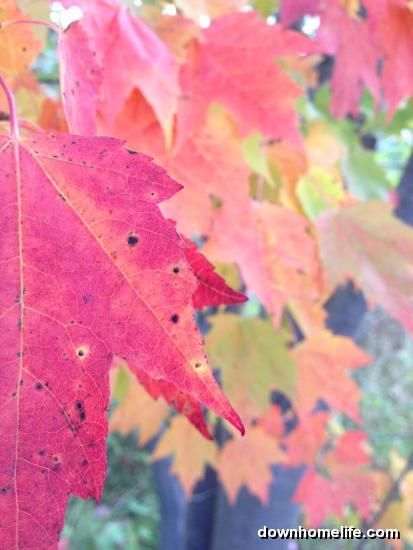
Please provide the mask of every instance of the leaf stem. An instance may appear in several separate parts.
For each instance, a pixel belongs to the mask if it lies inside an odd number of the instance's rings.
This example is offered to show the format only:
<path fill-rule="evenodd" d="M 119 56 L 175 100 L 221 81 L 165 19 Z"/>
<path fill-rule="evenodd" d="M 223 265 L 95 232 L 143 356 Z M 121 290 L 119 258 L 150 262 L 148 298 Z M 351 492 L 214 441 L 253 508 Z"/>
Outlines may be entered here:
<path fill-rule="evenodd" d="M 17 141 L 20 137 L 16 104 L 14 96 L 6 81 L 0 73 L 0 87 L 3 89 L 6 96 L 9 108 L 10 120 L 11 134 Z M 42 20 L 32 19 L 10 19 L 12 20 L 7 20 L 0 23 L 0 30 L 12 25 L 25 24 L 43 26 L 48 28 L 58 33 L 62 32 L 57 26 L 50 22 Z"/>
<path fill-rule="evenodd" d="M 8 104 L 9 109 L 10 121 L 10 132 L 11 136 L 17 140 L 20 138 L 18 122 L 17 109 L 15 99 L 13 94 L 6 81 L 0 73 L 0 86 L 3 90 L 6 96 Z"/>
<path fill-rule="evenodd" d="M 11 20 L 7 20 L 0 23 L 0 30 L 12 25 L 21 24 L 29 24 L 46 27 L 56 32 L 57 34 L 61 32 L 60 28 L 50 22 L 42 20 L 20 19 L 13 19 Z"/>

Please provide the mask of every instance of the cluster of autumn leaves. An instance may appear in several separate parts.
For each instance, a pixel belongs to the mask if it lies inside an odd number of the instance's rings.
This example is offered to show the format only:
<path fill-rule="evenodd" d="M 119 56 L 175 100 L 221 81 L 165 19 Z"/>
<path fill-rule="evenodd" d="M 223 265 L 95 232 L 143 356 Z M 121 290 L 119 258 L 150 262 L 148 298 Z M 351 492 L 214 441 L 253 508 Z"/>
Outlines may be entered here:
<path fill-rule="evenodd" d="M 147 443 L 165 424 L 169 426 L 152 454 L 154 460 L 173 454 L 172 468 L 189 495 L 208 463 L 215 468 L 232 504 L 243 486 L 266 503 L 272 478 L 270 465 L 308 466 L 293 498 L 302 504 L 310 525 L 318 526 L 333 516 L 344 519 L 351 505 L 367 523 L 392 485 L 391 475 L 373 470 L 358 408 L 360 390 L 350 373 L 368 364 L 371 359 L 349 339 L 332 334 L 326 327 L 324 304 L 336 287 L 350 279 L 362 289 L 370 306 L 381 305 L 407 329 L 413 331 L 411 268 L 413 257 L 413 231 L 394 217 L 388 191 L 372 192 L 357 185 L 357 174 L 345 169 L 356 147 L 332 122 L 331 117 L 357 116 L 362 94 L 367 87 L 377 108 L 391 116 L 402 101 L 413 94 L 413 73 L 410 68 L 413 39 L 413 10 L 406 0 L 364 0 L 362 17 L 358 1 L 332 0 L 282 0 L 280 11 L 281 23 L 267 22 L 259 10 L 245 10 L 245 1 L 175 1 L 179 13 L 173 16 L 162 13 L 162 2 L 140 7 L 138 15 L 116 0 L 65 0 L 63 6 L 80 5 L 84 18 L 70 26 L 59 41 L 60 79 L 63 103 L 46 97 L 30 67 L 42 48 L 42 37 L 27 26 L 10 26 L 0 31 L 0 70 L 14 90 L 21 117 L 46 129 L 65 130 L 84 135 L 108 135 L 125 139 L 127 148 L 148 154 L 185 188 L 160 206 L 164 216 L 175 221 L 179 232 L 202 243 L 202 251 L 228 281 L 251 297 L 253 306 L 237 306 L 237 313 L 221 310 L 207 318 L 212 326 L 205 336 L 208 358 L 220 374 L 223 390 L 246 425 L 246 437 L 234 436 L 221 448 L 198 433 L 184 417 L 172 415 L 163 399 L 153 401 L 123 366 L 113 371 L 112 382 L 118 405 L 110 420 L 112 429 L 127 432 L 138 428 L 140 445 Z M 306 91 L 317 87 L 316 67 L 324 55 L 335 56 L 329 114 L 321 112 L 305 98 Z M 19 19 L 23 9 L 32 19 L 48 7 L 46 2 L 9 2 L 0 3 L 0 20 Z M 384 525 L 408 530 L 409 490 L 402 501 L 394 501 L 379 521 Z M 287 395 L 299 422 L 292 432 L 286 433 L 286 419 L 269 398 L 274 389 Z M 313 38 L 287 27 L 305 15 L 319 16 L 319 33 Z M 338 414 L 348 417 L 355 429 L 348 431 L 330 420 Z M 200 28 L 200 14 L 212 17 L 210 27 Z M 297 344 L 291 317 L 305 337 Z M 328 412 L 317 406 L 321 399 L 328 407 Z M 7 110 L 2 96 L 0 110 Z"/>

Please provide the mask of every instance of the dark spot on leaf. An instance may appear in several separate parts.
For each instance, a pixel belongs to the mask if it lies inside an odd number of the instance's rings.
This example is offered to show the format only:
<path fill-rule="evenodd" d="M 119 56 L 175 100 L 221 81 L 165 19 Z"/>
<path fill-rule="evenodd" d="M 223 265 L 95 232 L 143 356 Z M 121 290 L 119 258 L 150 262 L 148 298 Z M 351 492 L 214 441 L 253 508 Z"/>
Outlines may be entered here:
<path fill-rule="evenodd" d="M 38 453 L 39 456 L 44 456 L 45 454 L 45 450 L 43 449 L 41 449 Z"/>
<path fill-rule="evenodd" d="M 83 403 L 81 401 L 77 401 L 76 404 L 76 408 L 80 410 L 81 409 L 83 408 Z"/>
<path fill-rule="evenodd" d="M 42 384 L 38 382 L 38 383 L 35 384 L 35 388 L 37 391 L 41 391 L 43 389 L 43 385 Z"/>
<path fill-rule="evenodd" d="M 12 393 L 12 397 L 14 397 L 18 394 L 17 393 L 16 391 Z"/>
<path fill-rule="evenodd" d="M 82 410 L 79 414 L 79 416 L 80 420 L 84 420 L 86 417 L 86 413 L 83 411 Z"/>
<path fill-rule="evenodd" d="M 42 469 L 40 470 L 41 474 L 45 474 L 46 473 L 46 469 Z"/>
<path fill-rule="evenodd" d="M 222 199 L 219 197 L 213 194 L 210 194 L 209 197 L 211 203 L 214 211 L 216 211 L 220 209 L 222 207 L 223 203 Z"/>
<path fill-rule="evenodd" d="M 85 458 L 82 462 L 82 466 L 84 466 L 88 465 L 88 460 L 86 459 Z"/>
<path fill-rule="evenodd" d="M 139 239 L 136 235 L 132 235 L 132 234 L 128 236 L 128 240 L 127 241 L 130 247 L 136 246 L 137 243 L 138 245 Z"/>
<path fill-rule="evenodd" d="M 1 488 L 0 493 L 4 495 L 8 493 L 10 490 L 10 486 L 6 486 Z"/>
<path fill-rule="evenodd" d="M 20 379 L 19 384 L 21 387 L 24 383 L 23 379 Z"/>
<path fill-rule="evenodd" d="M 195 363 L 195 368 L 197 368 L 197 369 L 201 367 L 202 366 L 201 363 L 197 363 L 199 362 Z"/>
<path fill-rule="evenodd" d="M 171 319 L 172 323 L 176 323 L 174 324 L 178 323 L 179 317 L 177 314 L 173 314 L 175 315 L 172 315 L 170 319 Z"/>
<path fill-rule="evenodd" d="M 77 353 L 79 357 L 83 357 L 85 354 L 84 350 L 80 349 L 79 349 Z"/>
<path fill-rule="evenodd" d="M 173 269 L 173 273 L 177 274 L 177 273 L 181 272 L 180 271 L 179 267 L 174 267 Z"/>
<path fill-rule="evenodd" d="M 136 155 L 137 153 L 137 152 L 133 150 L 127 149 L 127 152 L 132 155 Z"/>

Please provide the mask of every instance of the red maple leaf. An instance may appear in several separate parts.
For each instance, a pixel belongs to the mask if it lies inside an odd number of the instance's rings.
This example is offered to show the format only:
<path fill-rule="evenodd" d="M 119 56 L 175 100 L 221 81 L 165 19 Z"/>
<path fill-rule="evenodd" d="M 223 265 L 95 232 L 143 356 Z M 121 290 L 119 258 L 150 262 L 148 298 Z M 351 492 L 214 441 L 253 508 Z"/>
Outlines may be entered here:
<path fill-rule="evenodd" d="M 295 101 L 304 93 L 276 62 L 279 57 L 297 54 L 312 53 L 317 50 L 311 41 L 299 33 L 276 26 L 271 27 L 255 13 L 234 13 L 214 20 L 210 27 L 204 31 L 201 39 L 193 41 L 188 60 L 181 73 L 182 96 L 178 113 L 178 145 L 184 143 L 202 123 L 209 103 L 216 101 L 226 108 L 236 120 L 243 134 L 256 130 L 271 138 L 282 138 L 299 143 L 298 116 L 295 110 Z"/>
<path fill-rule="evenodd" d="M 341 3 L 336 0 L 325 2 L 321 0 L 283 0 L 281 14 L 284 25 L 288 25 L 306 15 L 318 15 L 320 19 L 320 27 L 315 41 L 325 53 L 336 56 L 331 84 L 332 92 L 331 110 L 334 115 L 338 117 L 344 116 L 349 113 L 357 115 L 359 108 L 359 101 L 365 86 L 368 87 L 376 101 L 380 101 L 380 89 L 377 68 L 379 53 L 376 43 L 365 20 L 358 17 L 351 17 Z"/>
<path fill-rule="evenodd" d="M 363 447 L 366 443 L 366 435 L 361 432 L 349 432 L 342 435 L 337 442 L 335 448 L 327 453 L 324 458 L 323 466 L 328 468 L 329 478 L 311 468 L 306 472 L 301 480 L 293 500 L 302 503 L 312 526 L 317 527 L 330 516 L 344 517 L 345 507 L 350 504 L 354 505 L 363 518 L 369 518 L 374 501 L 375 485 L 374 478 L 366 467 L 369 463 L 369 456 Z"/>
<path fill-rule="evenodd" d="M 384 95 L 388 108 L 388 117 L 391 117 L 400 102 L 413 94 L 413 72 L 411 68 L 411 61 L 413 38 L 413 11 L 405 0 L 366 0 L 365 5 L 368 17 L 367 21 L 378 46 L 379 52 L 383 62 L 381 77 Z"/>
<path fill-rule="evenodd" d="M 336 57 L 331 84 L 332 90 L 331 110 L 334 116 L 341 117 L 349 113 L 356 115 L 359 110 L 359 102 L 365 86 L 369 89 L 378 103 L 380 99 L 380 86 L 377 72 L 378 54 L 377 46 L 371 35 L 365 20 L 357 17 L 350 17 L 344 8 L 337 2 L 332 1 L 328 3 L 322 14 L 322 20 L 317 40 L 323 50 Z"/>
<path fill-rule="evenodd" d="M 185 256 L 188 262 L 191 266 L 198 280 L 198 286 L 193 295 L 193 304 L 196 309 L 201 309 L 208 306 L 212 306 L 241 303 L 247 301 L 247 297 L 241 293 L 234 290 L 226 284 L 225 280 L 216 272 L 214 267 L 203 254 L 198 251 L 196 245 L 187 239 L 183 237 L 187 245 Z"/>
<path fill-rule="evenodd" d="M 65 55 L 61 57 L 63 71 L 66 75 L 66 88 L 75 89 L 79 105 L 84 93 L 87 100 L 94 96 L 99 97 L 100 105 L 86 117 L 86 121 L 97 114 L 104 119 L 105 125 L 110 124 L 121 111 L 125 102 L 134 90 L 138 89 L 152 107 L 162 126 L 169 143 L 172 138 L 172 126 L 177 107 L 178 85 L 178 75 L 177 66 L 172 55 L 160 38 L 141 20 L 133 16 L 126 7 L 114 0 L 65 0 L 63 4 L 80 6 L 84 14 L 81 21 L 72 25 L 64 34 L 81 34 L 75 27 L 80 26 L 86 33 L 89 42 L 77 42 L 75 38 L 61 38 L 62 48 L 70 58 L 67 64 Z M 90 79 L 90 69 L 96 65 L 102 72 L 103 78 L 94 80 L 94 88 L 88 86 Z M 72 131 L 77 128 L 67 112 L 69 124 Z M 88 123 L 81 127 L 81 133 L 87 134 Z M 83 76 L 76 70 L 80 66 L 84 67 Z M 83 118 L 77 117 L 80 124 Z"/>
<path fill-rule="evenodd" d="M 169 222 L 161 215 L 158 204 L 178 191 L 181 187 L 145 155 L 127 153 L 119 140 L 45 133 L 20 139 L 0 136 L 1 185 L 0 258 L 2 273 L 0 292 L 0 345 L 3 374 L 0 389 L 3 435 L 0 470 L 2 539 L 5 548 L 32 546 L 33 539 L 40 548 L 55 548 L 63 523 L 64 511 L 70 492 L 82 497 L 100 497 L 105 474 L 105 438 L 107 433 L 108 371 L 114 355 L 122 357 L 132 370 L 173 388 L 182 397 L 177 409 L 188 413 L 189 419 L 204 404 L 243 430 L 240 419 L 220 390 L 206 361 L 202 339 L 195 324 L 192 299 L 198 283 L 185 256 L 186 245 Z"/>
<path fill-rule="evenodd" d="M 79 134 L 92 135 L 96 134 L 96 114 L 100 99 L 99 89 L 102 81 L 102 71 L 91 48 L 87 34 L 79 23 L 73 23 L 68 31 L 59 35 L 59 62 L 61 90 L 66 117 L 70 121 L 71 131 Z"/>

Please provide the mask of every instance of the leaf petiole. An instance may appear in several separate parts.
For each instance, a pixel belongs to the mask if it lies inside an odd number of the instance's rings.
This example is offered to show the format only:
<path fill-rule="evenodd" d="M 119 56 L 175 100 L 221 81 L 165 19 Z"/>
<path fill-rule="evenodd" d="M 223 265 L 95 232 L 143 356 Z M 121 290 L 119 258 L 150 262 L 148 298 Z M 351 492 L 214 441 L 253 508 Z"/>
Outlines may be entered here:
<path fill-rule="evenodd" d="M 9 109 L 10 121 L 10 132 L 11 136 L 17 140 L 20 138 L 18 123 L 17 109 L 15 99 L 13 93 L 7 83 L 3 76 L 0 73 L 0 86 L 3 90 L 6 96 L 8 104 Z"/>
<path fill-rule="evenodd" d="M 61 29 L 57 26 L 50 22 L 41 20 L 21 19 L 14 19 L 10 20 L 7 20 L 0 23 L 0 30 L 12 25 L 21 24 L 28 24 L 47 27 L 57 33 L 61 33 Z"/>
<path fill-rule="evenodd" d="M 0 85 L 6 96 L 9 108 L 11 134 L 15 139 L 19 139 L 20 136 L 19 129 L 17 111 L 15 99 L 13 93 L 4 78 L 0 73 Z M 13 19 L 11 20 L 7 20 L 0 23 L 0 31 L 12 25 L 23 24 L 28 24 L 46 27 L 58 33 L 62 32 L 57 26 L 50 22 L 41 20 L 21 19 Z"/>

